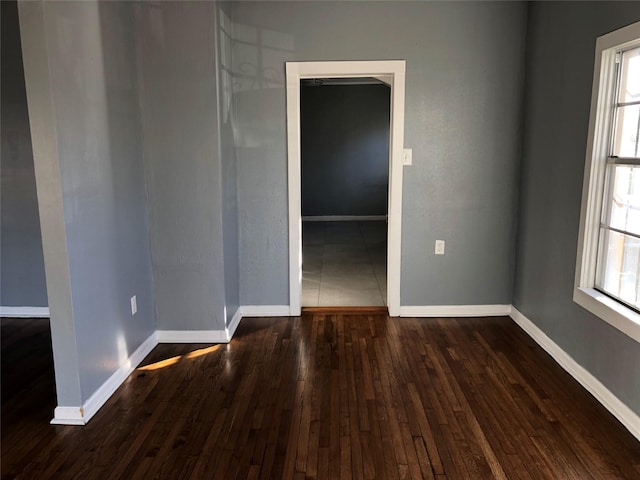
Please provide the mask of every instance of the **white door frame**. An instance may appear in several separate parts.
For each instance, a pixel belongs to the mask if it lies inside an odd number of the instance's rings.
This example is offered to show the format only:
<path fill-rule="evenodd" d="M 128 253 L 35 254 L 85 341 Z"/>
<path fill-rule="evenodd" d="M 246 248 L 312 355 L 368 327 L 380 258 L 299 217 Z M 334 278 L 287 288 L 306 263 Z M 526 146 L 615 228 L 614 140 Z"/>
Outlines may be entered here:
<path fill-rule="evenodd" d="M 403 59 L 392 61 L 340 61 L 318 62 L 286 62 L 287 134 L 288 160 L 289 244 L 289 255 L 290 315 L 298 316 L 301 312 L 302 268 L 301 170 L 300 123 L 300 80 L 306 78 L 340 78 L 371 77 L 378 78 L 391 85 L 391 99 L 388 212 L 387 296 L 387 303 L 390 316 L 399 316 L 400 297 L 401 228 L 404 121 L 405 79 L 406 63 Z"/>

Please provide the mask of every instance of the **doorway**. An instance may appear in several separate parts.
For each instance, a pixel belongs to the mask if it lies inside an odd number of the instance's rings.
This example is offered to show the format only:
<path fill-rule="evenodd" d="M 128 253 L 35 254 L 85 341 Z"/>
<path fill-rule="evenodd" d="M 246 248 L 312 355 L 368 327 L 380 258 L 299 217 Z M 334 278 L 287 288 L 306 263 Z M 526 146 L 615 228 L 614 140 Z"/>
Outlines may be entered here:
<path fill-rule="evenodd" d="M 377 79 L 366 77 L 358 78 L 301 79 L 301 146 L 302 260 L 302 307 L 386 307 L 387 284 L 386 271 L 390 119 L 390 85 Z"/>
<path fill-rule="evenodd" d="M 390 316 L 399 315 L 400 297 L 401 223 L 402 203 L 402 165 L 404 120 L 405 61 L 355 61 L 351 62 L 286 62 L 287 88 L 287 127 L 288 161 L 289 230 L 290 315 L 299 315 L 301 311 L 302 289 L 302 233 L 301 188 L 300 83 L 302 79 L 342 78 L 360 78 L 371 77 L 386 83 L 391 89 L 390 113 L 389 166 L 388 215 L 386 269 L 386 300 Z"/>

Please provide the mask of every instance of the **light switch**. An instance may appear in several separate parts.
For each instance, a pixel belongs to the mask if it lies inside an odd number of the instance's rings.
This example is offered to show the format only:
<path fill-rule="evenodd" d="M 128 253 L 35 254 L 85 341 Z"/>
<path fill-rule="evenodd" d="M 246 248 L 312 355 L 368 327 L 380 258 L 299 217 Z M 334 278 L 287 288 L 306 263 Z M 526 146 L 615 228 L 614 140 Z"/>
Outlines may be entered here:
<path fill-rule="evenodd" d="M 412 165 L 412 149 L 404 149 L 403 152 L 403 165 Z"/>

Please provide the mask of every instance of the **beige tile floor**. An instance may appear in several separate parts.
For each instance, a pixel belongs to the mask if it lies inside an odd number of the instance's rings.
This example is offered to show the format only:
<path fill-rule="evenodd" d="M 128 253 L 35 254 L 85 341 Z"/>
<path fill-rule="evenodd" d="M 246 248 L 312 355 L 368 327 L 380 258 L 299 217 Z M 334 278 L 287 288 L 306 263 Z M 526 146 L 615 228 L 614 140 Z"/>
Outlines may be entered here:
<path fill-rule="evenodd" d="M 386 221 L 344 222 L 305 222 L 303 224 L 303 261 L 302 306 L 386 306 L 386 272 L 387 226 Z"/>

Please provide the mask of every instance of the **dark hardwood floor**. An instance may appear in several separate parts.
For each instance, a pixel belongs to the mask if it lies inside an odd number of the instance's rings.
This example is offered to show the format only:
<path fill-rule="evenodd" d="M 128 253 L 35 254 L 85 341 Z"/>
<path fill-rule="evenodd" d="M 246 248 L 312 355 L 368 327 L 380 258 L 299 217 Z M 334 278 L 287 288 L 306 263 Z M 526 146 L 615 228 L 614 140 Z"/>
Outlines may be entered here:
<path fill-rule="evenodd" d="M 48 322 L 41 320 L 2 320 L 2 478 L 111 479 L 403 479 L 640 479 L 640 443 L 508 318 L 464 319 L 391 319 L 375 312 L 347 314 L 312 312 L 297 318 L 244 319 L 230 345 L 159 345 L 85 427 L 48 425 L 55 402 Z"/>

